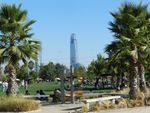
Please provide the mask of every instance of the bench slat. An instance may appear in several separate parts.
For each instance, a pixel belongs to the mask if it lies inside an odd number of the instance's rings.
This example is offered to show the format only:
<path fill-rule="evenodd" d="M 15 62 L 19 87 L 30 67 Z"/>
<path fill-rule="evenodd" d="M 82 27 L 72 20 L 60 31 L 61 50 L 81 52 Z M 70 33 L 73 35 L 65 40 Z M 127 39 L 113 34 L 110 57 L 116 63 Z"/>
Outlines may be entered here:
<path fill-rule="evenodd" d="M 27 98 L 38 98 L 45 97 L 49 97 L 49 95 L 37 95 L 39 96 L 35 95 L 26 95 L 22 97 Z"/>
<path fill-rule="evenodd" d="M 103 101 L 107 100 L 118 99 L 122 97 L 120 96 L 111 96 L 107 97 L 104 97 L 91 99 L 84 99 L 82 102 L 90 103 L 91 102 Z"/>

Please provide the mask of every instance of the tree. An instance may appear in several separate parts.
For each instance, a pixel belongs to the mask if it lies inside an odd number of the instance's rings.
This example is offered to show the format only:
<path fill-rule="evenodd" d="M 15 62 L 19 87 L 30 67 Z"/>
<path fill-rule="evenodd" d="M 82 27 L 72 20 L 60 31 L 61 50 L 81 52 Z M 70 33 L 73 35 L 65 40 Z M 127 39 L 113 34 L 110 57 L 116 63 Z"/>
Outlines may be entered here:
<path fill-rule="evenodd" d="M 117 61 L 117 57 L 123 54 L 128 57 L 130 64 L 129 66 L 130 70 L 129 76 L 130 78 L 130 90 L 129 95 L 130 93 L 130 98 L 135 99 L 137 98 L 138 84 L 138 80 L 137 80 L 139 73 L 138 67 L 139 59 L 140 56 L 138 54 L 139 50 L 143 48 L 148 48 L 148 42 L 146 42 L 148 37 L 149 37 L 149 13 L 147 9 L 147 6 L 149 5 L 142 5 L 142 3 L 138 4 L 138 5 L 130 3 L 125 3 L 120 7 L 118 12 L 112 13 L 110 14 L 114 17 L 114 21 L 112 22 L 110 22 L 110 30 L 113 32 L 116 39 L 115 42 L 119 44 L 120 44 L 120 46 L 115 48 L 115 49 L 110 50 L 110 52 L 113 52 L 114 58 L 115 56 Z M 140 78 L 144 78 L 143 74 L 141 74 Z M 145 79 L 141 79 L 144 81 L 139 81 L 145 83 Z M 141 87 L 146 89 L 146 85 L 143 86 L 145 87 Z M 143 91 L 142 88 L 141 91 Z"/>
<path fill-rule="evenodd" d="M 65 66 L 61 64 L 57 63 L 55 66 L 55 75 L 56 77 L 60 77 L 61 78 L 60 76 L 64 73 Z"/>
<path fill-rule="evenodd" d="M 16 72 L 16 77 L 22 81 L 23 79 L 26 83 L 27 81 L 31 83 L 32 82 L 30 81 L 35 82 L 38 76 L 38 72 L 37 74 L 34 70 L 30 71 L 29 70 L 27 65 L 22 65 Z"/>
<path fill-rule="evenodd" d="M 65 72 L 66 76 L 68 74 L 67 69 L 65 66 L 59 63 L 55 64 L 52 62 L 47 63 L 49 64 L 43 65 L 42 66 L 41 65 L 39 74 L 40 78 L 42 78 L 44 80 L 54 81 L 56 77 L 59 77 L 59 79 L 61 75 L 64 74 L 64 70 L 66 70 L 66 74 Z"/>
<path fill-rule="evenodd" d="M 22 65 L 16 72 L 16 77 L 21 80 L 26 80 L 28 75 L 28 69 L 27 65 Z"/>
<path fill-rule="evenodd" d="M 29 78 L 28 76 L 29 83 L 33 83 L 36 82 L 36 81 L 38 77 L 38 73 L 35 71 L 33 70 L 29 72 Z"/>
<path fill-rule="evenodd" d="M 21 5 L 17 6 L 15 4 L 11 5 L 3 4 L 0 8 L 0 43 L 1 41 L 0 50 L 0 58 L 1 63 L 6 63 L 8 67 L 9 78 L 8 85 L 8 89 L 7 91 L 8 95 L 16 96 L 16 85 L 17 85 L 15 81 L 16 77 L 16 70 L 15 66 L 21 61 L 26 64 L 29 59 L 36 59 L 38 54 L 39 48 L 40 50 L 40 45 L 39 41 L 32 40 L 31 38 L 33 35 L 33 33 L 30 33 L 31 28 L 30 26 L 35 22 L 34 20 L 28 21 L 27 20 L 27 11 L 21 9 Z"/>
<path fill-rule="evenodd" d="M 74 75 L 77 79 L 77 85 L 79 85 L 82 89 L 82 86 L 84 83 L 85 78 L 87 78 L 86 75 L 86 68 L 83 66 L 79 66 L 81 67 L 76 67 L 74 70 Z"/>
<path fill-rule="evenodd" d="M 81 66 L 76 68 L 75 67 L 74 72 L 75 76 L 80 77 L 85 77 L 86 75 L 86 68 L 83 66 Z"/>
<path fill-rule="evenodd" d="M 116 76 L 117 77 L 116 86 L 117 90 L 123 89 L 125 85 L 125 79 L 123 78 L 128 78 L 129 73 L 128 69 L 129 71 L 129 60 L 127 55 L 126 57 L 126 52 L 124 51 L 116 56 L 113 55 L 115 55 L 117 50 L 120 48 L 122 48 L 122 44 L 117 42 L 118 41 L 115 41 L 113 42 L 107 46 L 106 45 L 105 51 L 108 55 L 109 56 L 108 59 L 108 66 L 109 70 L 111 70 L 110 72 L 111 74 Z M 121 68 L 122 67 L 124 68 Z"/>
<path fill-rule="evenodd" d="M 94 70 L 95 66 L 95 60 L 93 60 L 90 64 L 89 66 L 88 64 L 87 72 L 87 76 L 89 80 L 90 80 L 94 79 L 97 74 L 96 75 Z"/>
<path fill-rule="evenodd" d="M 89 76 L 92 77 L 90 76 L 96 77 L 95 87 L 97 87 L 98 83 L 99 80 L 102 75 L 107 73 L 108 68 L 107 67 L 108 65 L 106 60 L 100 53 L 98 56 L 97 54 L 97 59 L 96 60 L 91 62 L 91 63 L 88 67 L 87 72 L 88 76 Z"/>
<path fill-rule="evenodd" d="M 46 81 L 46 80 L 53 81 L 55 80 L 55 64 L 52 62 L 50 62 L 46 65 L 41 66 L 39 74 L 40 78 L 41 78 Z"/>

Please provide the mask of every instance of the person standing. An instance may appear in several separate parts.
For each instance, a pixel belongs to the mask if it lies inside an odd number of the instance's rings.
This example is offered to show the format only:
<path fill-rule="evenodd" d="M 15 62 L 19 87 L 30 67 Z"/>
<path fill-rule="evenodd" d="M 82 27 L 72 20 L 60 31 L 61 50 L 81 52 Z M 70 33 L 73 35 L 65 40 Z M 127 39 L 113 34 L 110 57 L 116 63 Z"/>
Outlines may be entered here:
<path fill-rule="evenodd" d="M 5 81 L 2 82 L 2 87 L 4 93 L 6 91 L 5 86 Z"/>
<path fill-rule="evenodd" d="M 8 82 L 6 81 L 5 80 L 2 84 L 3 92 L 6 92 L 8 88 Z"/>

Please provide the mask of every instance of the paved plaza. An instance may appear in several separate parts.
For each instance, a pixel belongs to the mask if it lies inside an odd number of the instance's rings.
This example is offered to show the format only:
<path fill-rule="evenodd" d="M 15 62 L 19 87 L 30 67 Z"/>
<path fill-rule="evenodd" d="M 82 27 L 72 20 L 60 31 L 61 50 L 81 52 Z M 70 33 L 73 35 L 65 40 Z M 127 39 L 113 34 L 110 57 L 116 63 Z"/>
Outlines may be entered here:
<path fill-rule="evenodd" d="M 68 113 L 72 112 L 67 110 L 67 109 L 77 106 L 79 106 L 79 104 L 60 104 L 56 105 L 50 105 L 42 106 L 40 110 L 34 112 L 37 113 Z M 88 112 L 91 113 L 150 113 L 150 107 L 137 107 L 135 108 L 131 108 L 117 109 L 105 110 L 98 112 Z"/>

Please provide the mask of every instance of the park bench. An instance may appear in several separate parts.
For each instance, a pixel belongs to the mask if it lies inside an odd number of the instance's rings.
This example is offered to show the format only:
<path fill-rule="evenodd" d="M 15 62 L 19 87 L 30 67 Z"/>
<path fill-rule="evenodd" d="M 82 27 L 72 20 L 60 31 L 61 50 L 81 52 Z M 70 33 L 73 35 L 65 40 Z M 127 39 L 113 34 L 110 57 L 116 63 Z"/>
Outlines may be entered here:
<path fill-rule="evenodd" d="M 82 107 L 86 107 L 89 112 L 89 105 L 90 103 L 103 102 L 108 100 L 112 101 L 113 100 L 119 99 L 122 97 L 120 96 L 109 96 L 107 97 L 96 98 L 90 99 L 84 99 L 80 102 L 83 102 L 85 104 L 82 106 L 74 107 L 67 109 L 67 110 L 71 111 L 75 111 L 75 113 L 79 110 L 84 110 L 84 108 Z"/>
<path fill-rule="evenodd" d="M 99 101 L 112 100 L 118 99 L 122 97 L 120 96 L 110 96 L 106 97 L 103 97 L 90 99 L 83 99 L 82 102 L 87 103 L 91 103 Z"/>
<path fill-rule="evenodd" d="M 74 92 L 74 95 L 73 95 L 75 99 L 75 100 L 79 100 L 83 95 L 83 92 L 79 91 Z M 65 95 L 66 100 L 70 100 L 71 98 L 71 92 L 66 92 Z"/>
<path fill-rule="evenodd" d="M 48 101 L 49 95 L 24 95 L 23 98 L 31 99 L 35 99 L 44 100 Z"/>
<path fill-rule="evenodd" d="M 83 104 L 82 108 L 85 107 L 86 107 L 87 110 L 89 110 L 89 104 L 91 103 L 102 102 L 107 101 L 111 101 L 115 102 L 113 101 L 121 98 L 121 96 L 109 96 L 107 97 L 103 97 L 90 99 L 84 99 L 82 100 Z"/>

